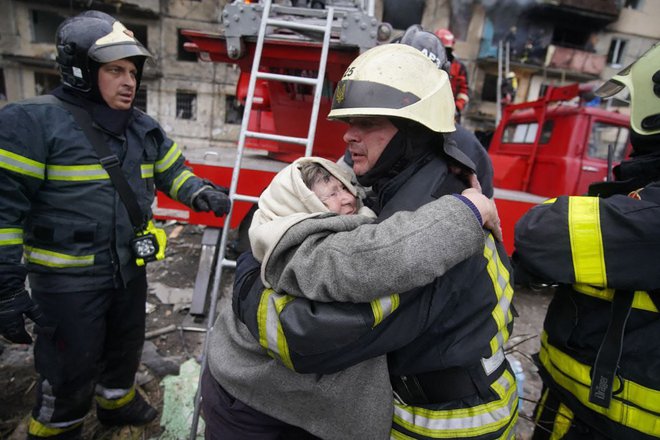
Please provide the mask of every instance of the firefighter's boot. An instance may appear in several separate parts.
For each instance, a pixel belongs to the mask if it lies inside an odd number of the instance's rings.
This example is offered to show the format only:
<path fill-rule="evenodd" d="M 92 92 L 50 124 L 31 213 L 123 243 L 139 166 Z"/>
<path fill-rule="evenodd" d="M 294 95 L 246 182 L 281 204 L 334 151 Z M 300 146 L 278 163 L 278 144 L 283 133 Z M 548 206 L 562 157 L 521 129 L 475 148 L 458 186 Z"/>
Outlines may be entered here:
<path fill-rule="evenodd" d="M 60 428 L 49 427 L 39 422 L 33 418 L 31 418 L 28 427 L 28 431 L 27 440 L 78 440 L 82 439 L 82 422 L 76 424 L 68 427 Z"/>
<path fill-rule="evenodd" d="M 131 425 L 138 426 L 147 424 L 152 421 L 158 416 L 158 412 L 144 400 L 138 392 L 134 392 L 134 398 L 124 405 L 110 408 L 103 403 L 102 399 L 97 399 L 97 418 L 103 425 L 110 426 L 118 426 Z"/>

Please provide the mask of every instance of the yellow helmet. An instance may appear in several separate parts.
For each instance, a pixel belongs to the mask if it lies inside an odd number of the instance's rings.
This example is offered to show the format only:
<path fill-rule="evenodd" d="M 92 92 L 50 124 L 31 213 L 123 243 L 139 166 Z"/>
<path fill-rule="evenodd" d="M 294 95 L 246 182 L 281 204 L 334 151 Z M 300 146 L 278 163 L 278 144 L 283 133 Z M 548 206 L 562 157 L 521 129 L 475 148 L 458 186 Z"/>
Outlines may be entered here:
<path fill-rule="evenodd" d="M 421 52 L 413 47 L 401 44 L 387 44 L 369 49 L 353 61 L 344 74 L 335 91 L 328 119 L 346 119 L 356 117 L 381 116 L 401 118 L 417 122 L 435 132 L 455 132 L 454 117 L 455 105 L 447 73 L 437 68 L 435 64 Z"/>
<path fill-rule="evenodd" d="M 617 74 L 595 91 L 598 96 L 605 98 L 611 97 L 627 87 L 630 93 L 631 121 L 631 128 L 637 133 L 643 135 L 652 135 L 660 133 L 660 43 L 656 43 L 653 47 L 634 62 Z"/>

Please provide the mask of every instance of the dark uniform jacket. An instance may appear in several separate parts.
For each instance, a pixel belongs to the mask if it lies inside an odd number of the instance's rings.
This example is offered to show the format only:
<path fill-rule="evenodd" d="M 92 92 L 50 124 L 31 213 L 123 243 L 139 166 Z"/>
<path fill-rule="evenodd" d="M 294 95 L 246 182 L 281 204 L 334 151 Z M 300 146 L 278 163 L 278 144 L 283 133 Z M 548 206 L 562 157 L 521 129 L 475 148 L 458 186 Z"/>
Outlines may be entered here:
<path fill-rule="evenodd" d="M 541 340 L 540 371 L 544 382 L 577 417 L 608 437 L 625 439 L 660 437 L 660 292 L 660 183 L 654 182 L 632 196 L 616 195 L 607 198 L 589 197 L 559 197 L 532 209 L 516 225 L 516 260 L 522 270 L 541 282 L 558 284 L 554 297 L 548 309 Z M 619 359 L 614 356 L 613 380 L 608 389 L 606 375 L 594 385 L 592 379 L 596 366 L 598 353 L 604 360 L 606 352 L 620 348 L 605 340 L 610 325 L 624 318 L 624 331 L 613 338 L 621 342 Z M 593 391 L 595 399 L 589 399 Z"/>
<path fill-rule="evenodd" d="M 501 349 L 511 333 L 513 321 L 511 303 L 513 292 L 510 276 L 511 268 L 503 247 L 489 235 L 483 254 L 473 256 L 424 287 L 408 292 L 395 292 L 387 299 L 364 304 L 314 302 L 303 298 L 286 296 L 278 313 L 279 322 L 275 330 L 281 334 L 279 351 L 271 344 L 268 348 L 287 365 L 299 372 L 328 373 L 336 372 L 365 359 L 387 353 L 390 374 L 397 376 L 430 372 L 457 367 L 475 371 L 485 367 L 490 372 L 506 364 Z M 448 173 L 445 161 L 427 153 L 379 189 L 373 205 L 381 220 L 401 210 L 411 211 L 436 198 L 459 189 L 460 184 Z M 317 240 L 313 249 L 292 265 L 288 262 L 294 249 L 279 245 L 269 260 L 287 267 L 286 272 L 269 264 L 266 275 L 276 291 L 283 285 L 286 292 L 301 297 L 305 292 L 296 292 L 295 278 L 314 277 L 315 268 L 304 262 L 318 263 L 324 252 L 324 242 Z M 243 271 L 241 280 L 250 280 L 235 290 L 235 310 L 263 345 L 267 345 L 269 331 L 259 304 L 274 291 L 264 290 L 258 277 L 249 277 Z M 502 385 L 510 391 L 497 396 L 504 408 L 514 409 L 501 411 L 492 426 L 507 430 L 507 422 L 515 418 L 515 382 Z M 355 277 L 351 267 L 336 268 L 336 277 Z M 281 283 L 277 279 L 283 272 L 288 279 Z M 464 417 L 461 423 L 474 427 L 472 423 Z M 355 243 L 355 251 L 359 253 L 359 243 Z"/>
<path fill-rule="evenodd" d="M 144 268 L 137 267 L 128 242 L 135 236 L 128 214 L 98 156 L 69 111 L 54 96 L 44 96 L 7 105 L 0 112 L 0 274 L 2 289 L 16 289 L 23 285 L 26 269 L 20 262 L 24 255 L 32 286 L 44 289 L 64 289 L 71 291 L 116 287 L 122 282 L 127 283 L 144 272 Z M 104 130 L 103 138 L 113 152 L 123 159 L 121 167 L 146 217 L 152 218 L 151 206 L 157 188 L 189 206 L 193 195 L 205 184 L 184 165 L 180 149 L 166 135 L 154 119 L 135 108 L 123 138 Z"/>

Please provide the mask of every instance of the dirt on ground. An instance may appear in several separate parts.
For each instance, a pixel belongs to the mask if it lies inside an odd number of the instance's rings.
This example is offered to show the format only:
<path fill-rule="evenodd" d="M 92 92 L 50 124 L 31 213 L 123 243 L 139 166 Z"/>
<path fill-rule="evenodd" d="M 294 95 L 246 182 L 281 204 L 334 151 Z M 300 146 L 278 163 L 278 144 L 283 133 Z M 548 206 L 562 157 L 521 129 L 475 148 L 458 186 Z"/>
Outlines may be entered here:
<path fill-rule="evenodd" d="M 147 308 L 147 341 L 154 344 L 158 355 L 169 362 L 182 363 L 190 358 L 201 359 L 205 334 L 206 321 L 200 322 L 189 315 L 187 305 L 163 303 L 161 299 L 164 291 L 192 293 L 199 264 L 203 227 L 169 222 L 164 225 L 169 237 L 166 260 L 148 264 L 148 277 L 150 285 Z M 514 297 L 514 305 L 519 315 L 516 321 L 513 335 L 508 345 L 507 355 L 520 361 L 524 376 L 520 415 L 516 431 L 518 439 L 529 439 L 533 430 L 532 411 L 540 393 L 541 382 L 531 356 L 537 352 L 540 344 L 539 336 L 546 309 L 551 297 L 551 292 L 517 288 Z M 34 371 L 32 347 L 28 345 L 11 345 L 0 339 L 0 387 L 3 391 L 0 401 L 0 439 L 21 440 L 25 438 L 31 408 L 34 402 L 35 388 L 37 377 Z M 131 427 L 109 429 L 98 424 L 92 410 L 85 419 L 84 439 L 159 439 L 164 431 L 157 419 L 146 427 L 140 428 Z M 137 379 L 139 390 L 152 405 L 162 412 L 163 404 L 162 370 L 155 371 L 142 364 Z M 232 271 L 224 271 L 222 278 L 221 295 L 226 295 L 233 280 Z M 234 257 L 228 252 L 227 257 Z"/>

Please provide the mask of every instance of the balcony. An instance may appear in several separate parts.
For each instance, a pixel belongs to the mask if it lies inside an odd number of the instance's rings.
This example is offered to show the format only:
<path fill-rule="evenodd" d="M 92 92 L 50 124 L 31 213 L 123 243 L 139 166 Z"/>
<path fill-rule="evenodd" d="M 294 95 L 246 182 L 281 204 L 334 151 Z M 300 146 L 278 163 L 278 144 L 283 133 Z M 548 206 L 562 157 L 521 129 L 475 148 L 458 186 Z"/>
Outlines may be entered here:
<path fill-rule="evenodd" d="M 580 50 L 552 45 L 549 45 L 546 54 L 545 67 L 552 69 L 560 69 L 589 75 L 600 76 L 606 65 L 606 56 Z"/>

